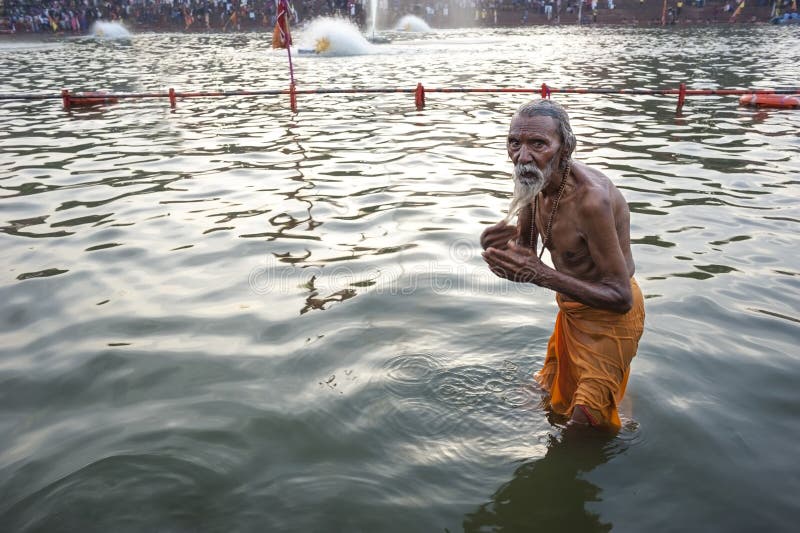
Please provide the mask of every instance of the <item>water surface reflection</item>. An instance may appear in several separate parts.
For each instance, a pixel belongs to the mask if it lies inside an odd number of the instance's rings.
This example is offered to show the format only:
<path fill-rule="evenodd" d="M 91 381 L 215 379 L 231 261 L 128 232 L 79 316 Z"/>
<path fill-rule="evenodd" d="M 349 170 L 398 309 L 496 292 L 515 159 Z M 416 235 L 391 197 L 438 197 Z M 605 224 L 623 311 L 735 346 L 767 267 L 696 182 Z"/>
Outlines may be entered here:
<path fill-rule="evenodd" d="M 596 467 L 607 462 L 610 458 L 625 451 L 624 441 L 579 433 L 570 432 L 559 436 L 549 435 L 545 457 L 525 461 L 516 468 L 512 479 L 500 487 L 492 496 L 491 501 L 482 505 L 464 518 L 464 531 L 485 531 L 489 530 L 530 531 L 546 530 L 596 532 L 610 532 L 613 525 L 604 521 L 598 513 L 591 511 L 588 507 L 591 503 L 602 501 L 602 489 L 586 479 L 585 475 Z"/>

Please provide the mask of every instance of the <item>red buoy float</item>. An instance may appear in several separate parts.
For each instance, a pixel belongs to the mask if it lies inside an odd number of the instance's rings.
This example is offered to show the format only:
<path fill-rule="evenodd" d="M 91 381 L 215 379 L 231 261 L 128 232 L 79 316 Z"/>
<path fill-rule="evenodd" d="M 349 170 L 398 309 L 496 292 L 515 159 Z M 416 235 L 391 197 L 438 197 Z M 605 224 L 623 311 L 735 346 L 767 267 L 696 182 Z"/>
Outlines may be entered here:
<path fill-rule="evenodd" d="M 740 97 L 739 101 L 740 105 L 745 105 L 776 108 L 796 108 L 800 107 L 800 97 L 789 95 L 767 94 L 745 94 Z"/>
<path fill-rule="evenodd" d="M 107 93 L 99 91 L 91 91 L 89 92 L 85 92 L 70 94 L 69 97 L 71 106 L 83 106 L 104 105 L 113 104 L 118 102 L 118 98 L 107 96 Z"/>

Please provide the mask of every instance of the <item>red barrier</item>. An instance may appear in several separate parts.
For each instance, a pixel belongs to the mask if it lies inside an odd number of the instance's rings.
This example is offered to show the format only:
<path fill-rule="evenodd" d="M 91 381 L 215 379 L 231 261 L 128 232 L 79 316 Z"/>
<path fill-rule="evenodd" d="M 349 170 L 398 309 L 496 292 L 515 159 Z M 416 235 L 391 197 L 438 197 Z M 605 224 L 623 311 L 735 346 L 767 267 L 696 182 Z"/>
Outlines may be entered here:
<path fill-rule="evenodd" d="M 686 92 L 686 87 L 685 83 L 681 83 L 679 87 L 678 101 L 677 104 L 676 113 L 680 113 L 684 104 Z"/>
<path fill-rule="evenodd" d="M 214 91 L 177 92 L 172 88 L 165 92 L 123 93 L 102 93 L 103 103 L 111 103 L 124 99 L 167 98 L 171 107 L 175 107 L 177 98 L 223 97 L 246 96 L 272 96 L 289 95 L 292 112 L 297 112 L 297 95 L 346 94 L 389 94 L 394 93 L 413 94 L 416 107 L 420 110 L 424 109 L 426 93 L 501 93 L 538 94 L 543 98 L 549 98 L 554 94 L 598 94 L 679 96 L 677 111 L 680 112 L 687 96 L 791 95 L 800 94 L 800 88 L 768 89 L 686 89 L 685 83 L 681 83 L 679 88 L 647 89 L 579 88 L 558 88 L 542 83 L 540 89 L 528 88 L 426 88 L 419 82 L 414 89 L 407 88 L 298 89 L 292 84 L 289 89 Z M 60 94 L 0 94 L 0 100 L 40 100 L 61 98 L 64 109 L 70 109 L 81 97 L 80 93 L 73 94 L 67 89 L 63 89 Z M 83 100 L 100 97 L 99 93 L 83 95 Z"/>
<path fill-rule="evenodd" d="M 70 105 L 72 107 L 84 107 L 102 105 L 107 105 L 117 103 L 118 99 L 109 93 L 94 91 L 91 92 L 73 93 L 69 95 Z"/>

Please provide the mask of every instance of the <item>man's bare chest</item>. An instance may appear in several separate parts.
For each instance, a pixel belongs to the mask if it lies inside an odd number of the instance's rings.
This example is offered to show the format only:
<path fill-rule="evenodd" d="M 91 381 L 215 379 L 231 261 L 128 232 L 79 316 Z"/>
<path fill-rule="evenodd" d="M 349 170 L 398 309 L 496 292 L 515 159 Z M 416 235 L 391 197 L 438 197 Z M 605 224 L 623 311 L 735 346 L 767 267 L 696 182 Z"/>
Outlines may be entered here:
<path fill-rule="evenodd" d="M 550 236 L 546 241 L 554 266 L 560 271 L 569 271 L 574 273 L 590 271 L 594 266 L 584 231 L 574 223 L 573 219 L 569 218 L 570 213 L 564 213 L 562 220 L 554 220 L 551 227 Z M 546 221 L 539 220 L 540 243 L 545 242 Z"/>
<path fill-rule="evenodd" d="M 552 233 L 552 242 L 549 246 L 550 254 L 555 266 L 562 265 L 570 270 L 593 266 L 592 260 L 588 245 L 581 232 L 573 226 L 569 228 L 558 228 L 554 227 Z"/>

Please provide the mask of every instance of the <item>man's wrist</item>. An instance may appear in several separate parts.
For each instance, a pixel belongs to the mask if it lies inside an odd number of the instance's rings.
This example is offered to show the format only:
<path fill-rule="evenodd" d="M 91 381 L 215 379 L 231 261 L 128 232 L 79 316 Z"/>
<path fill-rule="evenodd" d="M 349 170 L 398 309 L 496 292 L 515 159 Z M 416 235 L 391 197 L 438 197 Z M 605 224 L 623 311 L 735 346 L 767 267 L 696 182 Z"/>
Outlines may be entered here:
<path fill-rule="evenodd" d="M 542 287 L 549 288 L 549 282 L 551 278 L 550 273 L 551 269 L 546 265 L 540 261 L 535 267 L 530 268 L 528 282 Z"/>

